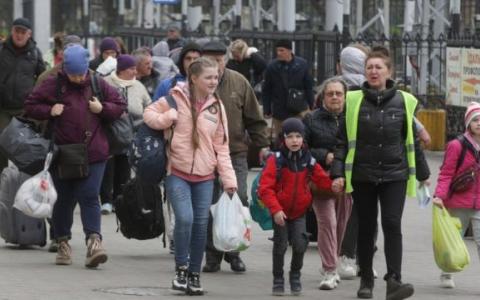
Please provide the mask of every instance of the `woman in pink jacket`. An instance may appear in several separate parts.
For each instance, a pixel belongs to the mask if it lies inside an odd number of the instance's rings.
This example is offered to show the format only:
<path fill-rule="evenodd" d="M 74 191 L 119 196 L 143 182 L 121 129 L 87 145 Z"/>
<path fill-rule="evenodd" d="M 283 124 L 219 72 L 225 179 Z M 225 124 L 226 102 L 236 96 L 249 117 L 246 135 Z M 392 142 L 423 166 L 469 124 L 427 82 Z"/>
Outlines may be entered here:
<path fill-rule="evenodd" d="M 166 194 L 173 207 L 176 222 L 174 231 L 176 274 L 172 284 L 172 289 L 183 291 L 191 295 L 203 295 L 203 289 L 200 283 L 199 274 L 206 243 L 208 220 L 213 191 L 214 173 L 216 169 L 220 175 L 225 191 L 232 195 L 237 189 L 237 182 L 230 158 L 228 139 L 228 131 L 226 115 L 223 105 L 220 100 L 214 93 L 218 84 L 218 64 L 210 59 L 200 57 L 189 66 L 187 83 L 179 83 L 170 92 L 176 102 L 178 110 L 171 108 L 164 97 L 147 107 L 144 113 L 144 121 L 150 127 L 158 130 L 172 128 L 166 131 L 165 136 L 171 136 L 168 147 L 168 175 L 165 181 Z M 169 133 L 173 129 L 173 136 Z"/>
<path fill-rule="evenodd" d="M 476 102 L 471 102 L 467 109 L 465 116 L 465 126 L 466 130 L 463 136 L 463 141 L 456 139 L 450 142 L 447 147 L 443 164 L 439 175 L 433 203 L 440 206 L 445 206 L 453 217 L 459 218 L 462 224 L 462 237 L 471 220 L 475 244 L 476 242 L 479 258 L 480 256 L 480 162 L 480 104 Z M 476 181 L 464 191 L 451 191 L 451 184 L 454 178 L 472 166 L 476 166 Z M 455 285 L 451 274 L 446 273 L 442 273 L 440 278 L 442 287 L 447 288 L 454 288 Z M 467 147 L 463 161 L 460 165 L 457 165 L 461 159 L 463 147 Z"/>

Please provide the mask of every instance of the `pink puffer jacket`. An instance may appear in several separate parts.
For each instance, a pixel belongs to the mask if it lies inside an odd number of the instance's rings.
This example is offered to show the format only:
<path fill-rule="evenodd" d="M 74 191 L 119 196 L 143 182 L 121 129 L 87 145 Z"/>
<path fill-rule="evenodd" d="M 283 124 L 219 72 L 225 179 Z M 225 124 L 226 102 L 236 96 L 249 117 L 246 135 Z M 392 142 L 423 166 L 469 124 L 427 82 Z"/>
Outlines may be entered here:
<path fill-rule="evenodd" d="M 223 105 L 219 100 L 212 96 L 206 101 L 197 117 L 197 128 L 199 139 L 199 145 L 195 150 L 192 143 L 192 137 L 193 127 L 190 101 L 184 83 L 180 83 L 170 91 L 177 104 L 178 110 L 171 108 L 164 97 L 161 98 L 147 107 L 144 112 L 144 121 L 149 127 L 159 130 L 170 128 L 175 121 L 174 133 L 168 153 L 169 159 L 169 165 L 168 170 L 172 167 L 187 174 L 202 176 L 206 176 L 212 174 L 217 169 L 223 184 L 224 188 L 237 188 L 237 182 L 234 170 L 232 166 L 230 155 L 228 137 L 228 128 L 225 110 Z M 169 137 L 169 133 L 166 129 L 165 136 Z"/>

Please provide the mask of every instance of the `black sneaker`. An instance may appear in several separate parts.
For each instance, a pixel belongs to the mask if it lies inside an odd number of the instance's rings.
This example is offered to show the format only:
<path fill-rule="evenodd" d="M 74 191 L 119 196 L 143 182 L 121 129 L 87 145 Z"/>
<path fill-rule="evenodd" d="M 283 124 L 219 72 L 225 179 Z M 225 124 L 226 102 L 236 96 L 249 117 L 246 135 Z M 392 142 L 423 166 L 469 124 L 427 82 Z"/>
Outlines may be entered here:
<path fill-rule="evenodd" d="M 285 292 L 284 283 L 284 278 L 282 277 L 277 277 L 273 279 L 272 295 L 277 296 L 283 296 Z"/>
<path fill-rule="evenodd" d="M 186 293 L 189 295 L 203 295 L 204 291 L 201 285 L 200 280 L 200 274 L 197 272 L 190 272 L 188 275 L 188 280 Z"/>
<path fill-rule="evenodd" d="M 188 270 L 187 266 L 179 266 L 181 267 L 177 267 L 175 277 L 173 281 L 172 282 L 172 289 L 175 290 L 182 291 L 186 291 L 187 289 L 187 278 Z"/>

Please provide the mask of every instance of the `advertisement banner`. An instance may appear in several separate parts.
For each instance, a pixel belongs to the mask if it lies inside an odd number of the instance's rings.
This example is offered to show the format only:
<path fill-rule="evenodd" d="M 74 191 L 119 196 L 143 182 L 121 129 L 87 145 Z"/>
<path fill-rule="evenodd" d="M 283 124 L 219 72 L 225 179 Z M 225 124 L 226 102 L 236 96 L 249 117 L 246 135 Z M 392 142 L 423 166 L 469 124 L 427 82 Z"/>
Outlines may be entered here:
<path fill-rule="evenodd" d="M 463 59 L 462 52 L 462 48 L 457 48 L 447 47 L 446 80 L 446 105 L 455 105 L 460 106 L 462 101 L 462 90 L 461 86 L 462 78 L 462 63 Z"/>
<path fill-rule="evenodd" d="M 480 101 L 480 49 L 469 49 L 465 48 L 461 51 L 463 52 L 462 67 L 462 86 L 461 84 L 462 92 L 462 100 L 459 105 L 463 106 L 467 106 L 469 102 L 474 101 Z"/>

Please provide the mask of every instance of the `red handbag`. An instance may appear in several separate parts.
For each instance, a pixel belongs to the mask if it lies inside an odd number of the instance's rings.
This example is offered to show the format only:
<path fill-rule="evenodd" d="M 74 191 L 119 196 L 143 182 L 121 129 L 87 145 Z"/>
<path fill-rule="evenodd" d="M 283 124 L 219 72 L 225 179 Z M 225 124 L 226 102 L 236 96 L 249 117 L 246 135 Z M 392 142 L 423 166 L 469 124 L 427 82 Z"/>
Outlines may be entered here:
<path fill-rule="evenodd" d="M 479 167 L 478 166 L 477 164 L 468 168 L 462 172 L 454 176 L 450 185 L 450 190 L 449 188 L 450 195 L 456 192 L 463 192 L 467 190 L 473 186 L 475 184 Z"/>

